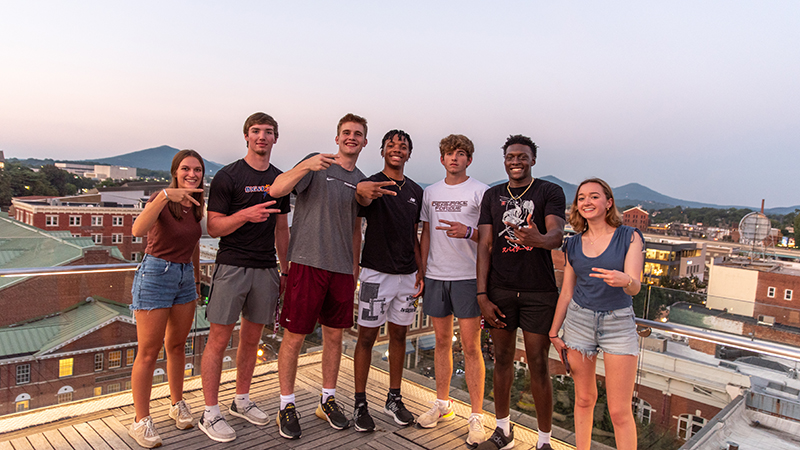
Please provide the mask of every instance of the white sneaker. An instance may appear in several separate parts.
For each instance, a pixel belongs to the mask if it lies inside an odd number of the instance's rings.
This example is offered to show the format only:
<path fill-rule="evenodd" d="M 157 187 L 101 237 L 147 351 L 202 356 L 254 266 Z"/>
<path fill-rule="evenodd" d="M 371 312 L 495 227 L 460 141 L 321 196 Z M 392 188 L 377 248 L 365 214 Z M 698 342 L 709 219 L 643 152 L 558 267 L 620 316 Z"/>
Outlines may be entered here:
<path fill-rule="evenodd" d="M 466 440 L 467 445 L 472 448 L 477 447 L 477 445 L 485 441 L 486 440 L 483 422 L 484 417 L 483 414 L 473 414 L 469 417 L 468 424 L 469 435 Z"/>
<path fill-rule="evenodd" d="M 177 428 L 183 430 L 188 429 L 193 427 L 193 420 L 190 407 L 182 400 L 171 406 L 169 413 L 169 417 L 175 420 Z"/>
<path fill-rule="evenodd" d="M 443 407 L 437 402 L 432 402 L 433 407 L 428 411 L 419 416 L 417 422 L 421 427 L 428 428 L 435 427 L 439 421 L 447 421 L 453 419 L 455 416 L 452 401 L 448 400 L 447 405 Z"/>
<path fill-rule="evenodd" d="M 162 441 L 154 426 L 151 416 L 147 416 L 138 422 L 133 422 L 128 430 L 128 434 L 142 447 L 147 448 L 154 448 L 162 445 Z"/>
<path fill-rule="evenodd" d="M 255 425 L 266 425 L 269 421 L 268 415 L 258 408 L 254 402 L 250 401 L 246 406 L 241 408 L 237 406 L 235 398 L 229 409 L 229 413 L 234 416 L 244 419 Z"/>
<path fill-rule="evenodd" d="M 237 437 L 234 429 L 228 425 L 226 420 L 221 416 L 217 416 L 207 422 L 206 419 L 205 414 L 202 414 L 197 426 L 201 430 L 211 439 L 218 442 L 228 442 L 232 441 Z"/>

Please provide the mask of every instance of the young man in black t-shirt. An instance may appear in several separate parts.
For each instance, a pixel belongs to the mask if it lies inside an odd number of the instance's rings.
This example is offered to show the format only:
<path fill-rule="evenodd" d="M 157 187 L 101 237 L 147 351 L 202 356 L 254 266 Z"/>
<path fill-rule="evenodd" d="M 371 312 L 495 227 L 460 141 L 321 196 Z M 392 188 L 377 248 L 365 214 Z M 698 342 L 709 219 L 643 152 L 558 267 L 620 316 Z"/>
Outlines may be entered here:
<path fill-rule="evenodd" d="M 247 153 L 245 157 L 221 169 L 212 181 L 208 204 L 208 233 L 213 237 L 221 236 L 206 314 L 210 324 L 209 336 L 202 357 L 202 382 L 206 409 L 197 426 L 213 440 L 220 442 L 229 442 L 236 438 L 236 433 L 227 423 L 220 411 L 218 397 L 223 355 L 241 313 L 237 361 L 236 396 L 229 409 L 230 414 L 244 419 L 256 425 L 266 425 L 269 417 L 249 399 L 249 390 L 255 365 L 258 345 L 264 325 L 273 322 L 278 298 L 285 283 L 277 268 L 276 255 L 282 270 L 287 266 L 286 256 L 289 240 L 287 214 L 290 210 L 289 196 L 274 198 L 270 196 L 270 186 L 281 171 L 270 163 L 271 150 L 278 137 L 278 124 L 270 115 L 255 112 L 244 124 L 244 136 L 247 143 Z"/>
<path fill-rule="evenodd" d="M 528 137 L 516 135 L 508 138 L 503 147 L 505 168 L 510 181 L 488 189 L 483 197 L 479 222 L 479 241 L 477 259 L 477 297 L 486 328 L 490 329 L 495 351 L 494 390 L 497 426 L 493 435 L 477 448 L 482 449 L 511 448 L 514 438 L 509 416 L 510 389 L 513 378 L 513 364 L 516 345 L 516 329 L 522 327 L 539 430 L 537 449 L 549 449 L 552 417 L 552 387 L 548 372 L 549 332 L 558 297 L 552 259 L 550 251 L 561 246 L 565 221 L 565 200 L 562 188 L 552 183 L 531 177 L 531 167 L 535 165 L 537 147 Z"/>
<path fill-rule="evenodd" d="M 406 426 L 414 423 L 414 417 L 404 405 L 400 392 L 408 326 L 413 322 L 416 314 L 417 300 L 423 289 L 423 275 L 420 270 L 420 251 L 417 233 L 423 194 L 422 188 L 404 174 L 404 166 L 412 151 L 411 137 L 402 130 L 391 130 L 382 138 L 381 153 L 385 162 L 383 170 L 358 184 L 355 197 L 360 205 L 359 216 L 367 219 L 367 226 L 361 260 L 360 289 L 358 312 L 358 341 L 354 356 L 355 402 L 353 421 L 357 431 L 374 431 L 375 425 L 367 408 L 366 387 L 373 346 L 381 326 L 386 324 L 389 336 L 389 356 L 390 376 L 389 391 L 384 410 L 399 425 Z"/>

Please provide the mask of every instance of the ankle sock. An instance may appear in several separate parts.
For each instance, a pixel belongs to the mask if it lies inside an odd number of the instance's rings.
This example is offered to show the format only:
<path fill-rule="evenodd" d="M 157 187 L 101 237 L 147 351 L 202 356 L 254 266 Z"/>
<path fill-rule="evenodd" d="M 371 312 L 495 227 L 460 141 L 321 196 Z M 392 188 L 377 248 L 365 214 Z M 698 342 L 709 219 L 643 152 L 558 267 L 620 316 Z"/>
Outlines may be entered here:
<path fill-rule="evenodd" d="M 246 394 L 236 394 L 235 399 L 236 406 L 242 408 L 246 407 L 250 401 L 249 397 L 249 393 L 244 393 Z"/>
<path fill-rule="evenodd" d="M 538 430 L 538 436 L 537 449 L 539 449 L 544 445 L 546 444 L 550 444 L 550 439 L 552 431 L 550 432 L 544 432 L 540 430 Z"/>
<path fill-rule="evenodd" d="M 330 396 L 335 396 L 336 389 L 335 388 L 331 389 L 327 389 L 323 388 L 322 391 L 322 403 L 326 402 Z"/>
<path fill-rule="evenodd" d="M 295 395 L 293 392 L 292 394 L 286 395 L 281 395 L 280 398 L 280 410 L 284 410 L 289 403 L 295 403 Z"/>
<path fill-rule="evenodd" d="M 499 419 L 496 420 L 497 424 L 497 427 L 502 429 L 505 435 L 507 438 L 510 434 L 510 416 L 507 416 L 507 417 Z"/>
<path fill-rule="evenodd" d="M 214 418 L 214 417 L 221 416 L 221 414 L 219 404 L 215 404 L 217 405 L 210 406 L 206 405 L 204 413 L 205 419 L 210 420 Z"/>

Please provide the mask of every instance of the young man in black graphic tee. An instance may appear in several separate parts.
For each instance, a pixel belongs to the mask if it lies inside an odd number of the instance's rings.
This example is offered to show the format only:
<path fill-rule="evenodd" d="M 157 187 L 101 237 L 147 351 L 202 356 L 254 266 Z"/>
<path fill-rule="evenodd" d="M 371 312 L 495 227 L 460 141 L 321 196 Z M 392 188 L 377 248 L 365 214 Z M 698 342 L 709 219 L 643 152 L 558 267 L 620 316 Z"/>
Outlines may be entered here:
<path fill-rule="evenodd" d="M 563 190 L 557 185 L 531 176 L 531 167 L 535 165 L 537 147 L 528 137 L 517 135 L 508 138 L 503 147 L 505 169 L 509 178 L 508 182 L 489 188 L 483 197 L 479 222 L 479 240 L 477 260 L 477 278 L 478 302 L 487 328 L 491 330 L 495 351 L 494 389 L 497 421 L 497 428 L 492 436 L 478 448 L 510 448 L 513 441 L 513 432 L 509 417 L 510 389 L 513 378 L 513 363 L 516 344 L 516 328 L 522 328 L 531 379 L 531 388 L 536 407 L 539 432 L 538 449 L 549 449 L 552 417 L 552 387 L 548 371 L 549 332 L 558 296 L 551 254 L 551 250 L 559 247 L 562 243 L 565 220 L 565 201 Z"/>
<path fill-rule="evenodd" d="M 390 337 L 389 346 L 390 384 L 384 411 L 399 425 L 406 426 L 414 423 L 414 417 L 404 405 L 400 392 L 408 326 L 413 322 L 416 314 L 417 300 L 423 289 L 423 275 L 420 271 L 420 252 L 417 232 L 423 193 L 422 188 L 404 174 L 404 167 L 411 154 L 413 144 L 409 135 L 401 130 L 390 130 L 382 139 L 381 154 L 384 158 L 384 169 L 358 184 L 356 198 L 361 207 L 358 215 L 367 219 L 367 225 L 361 262 L 359 307 L 357 319 L 359 334 L 354 356 L 355 399 L 354 424 L 357 431 L 372 431 L 376 427 L 367 407 L 366 388 L 373 346 L 381 326 L 385 324 Z"/>

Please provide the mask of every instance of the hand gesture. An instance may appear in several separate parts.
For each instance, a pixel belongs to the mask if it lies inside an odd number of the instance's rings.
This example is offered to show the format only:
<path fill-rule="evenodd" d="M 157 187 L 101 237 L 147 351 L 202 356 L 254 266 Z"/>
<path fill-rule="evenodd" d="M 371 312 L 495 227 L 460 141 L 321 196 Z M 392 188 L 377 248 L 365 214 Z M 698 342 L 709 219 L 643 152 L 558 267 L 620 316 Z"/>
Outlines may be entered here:
<path fill-rule="evenodd" d="M 590 273 L 589 277 L 600 278 L 610 286 L 615 287 L 620 287 L 624 288 L 628 286 L 632 283 L 632 278 L 626 273 L 615 270 L 611 270 L 599 268 L 592 268 L 593 271 L 598 273 Z"/>
<path fill-rule="evenodd" d="M 558 353 L 560 355 L 561 355 L 562 349 L 566 348 L 566 345 L 563 340 L 554 333 L 550 332 L 550 340 L 553 345 Z"/>
<path fill-rule="evenodd" d="M 478 303 L 483 317 L 486 323 L 495 328 L 505 328 L 506 324 L 499 319 L 501 318 L 505 318 L 505 316 L 496 304 L 492 303 L 489 299 L 487 295 L 480 295 L 478 298 Z"/>
<path fill-rule="evenodd" d="M 270 214 L 277 214 L 281 212 L 280 209 L 268 208 L 277 202 L 273 200 L 262 203 L 240 210 L 237 214 L 241 214 L 244 219 L 248 222 L 259 223 L 266 221 L 269 218 Z"/>
<path fill-rule="evenodd" d="M 166 188 L 165 191 L 167 195 L 167 200 L 171 202 L 180 203 L 187 200 L 197 206 L 200 206 L 200 204 L 191 194 L 203 192 L 203 189 L 199 188 L 192 189 L 184 188 Z"/>
<path fill-rule="evenodd" d="M 511 243 L 521 245 L 528 247 L 538 247 L 538 243 L 542 242 L 543 236 L 539 231 L 537 226 L 532 221 L 532 214 L 529 214 L 526 219 L 527 223 L 527 227 L 519 227 L 518 225 L 508 222 L 503 222 L 514 231 L 513 232 L 516 238 L 505 236 L 506 240 Z"/>
<path fill-rule="evenodd" d="M 395 185 L 397 184 L 393 181 L 374 182 L 368 181 L 363 181 L 358 183 L 356 191 L 356 194 L 366 199 L 373 200 L 383 196 L 384 195 L 389 195 L 396 196 L 397 193 L 385 187 Z"/>
<path fill-rule="evenodd" d="M 309 158 L 304 161 L 305 166 L 311 171 L 319 171 L 327 169 L 330 165 L 335 164 L 340 165 L 337 159 L 335 154 L 318 154 Z"/>
<path fill-rule="evenodd" d="M 457 221 L 451 221 L 440 219 L 439 222 L 443 223 L 448 226 L 436 226 L 435 229 L 440 230 L 446 231 L 446 235 L 450 238 L 466 238 L 468 227 L 465 225 Z"/>
<path fill-rule="evenodd" d="M 416 278 L 414 287 L 419 289 L 418 290 L 413 296 L 413 298 L 417 298 L 421 296 L 424 290 L 424 275 L 418 270 L 416 274 Z"/>

